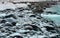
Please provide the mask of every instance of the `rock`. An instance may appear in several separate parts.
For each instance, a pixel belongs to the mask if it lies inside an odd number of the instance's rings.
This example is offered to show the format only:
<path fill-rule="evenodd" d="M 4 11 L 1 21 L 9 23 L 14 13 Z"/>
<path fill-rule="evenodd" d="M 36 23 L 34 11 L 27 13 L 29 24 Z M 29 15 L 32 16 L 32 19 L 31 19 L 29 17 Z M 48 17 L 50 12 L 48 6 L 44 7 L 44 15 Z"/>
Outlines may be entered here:
<path fill-rule="evenodd" d="M 50 37 L 53 38 L 58 38 L 56 37 Z"/>
<path fill-rule="evenodd" d="M 20 8 L 16 8 L 17 11 L 20 12 L 24 10 L 22 7 Z"/>
<path fill-rule="evenodd" d="M 1 10 L 0 12 L 6 13 L 5 12 L 7 11 L 5 10 Z"/>
<path fill-rule="evenodd" d="M 43 17 L 37 17 L 37 19 L 41 19 Z"/>
<path fill-rule="evenodd" d="M 48 30 L 46 31 L 55 30 L 54 27 L 45 26 L 45 28 Z"/>
<path fill-rule="evenodd" d="M 8 19 L 4 19 L 8 22 L 10 22 L 14 27 L 16 25 L 17 21 L 13 18 L 6 18 Z"/>
<path fill-rule="evenodd" d="M 12 22 L 12 25 L 15 26 L 16 24 L 16 22 Z"/>
<path fill-rule="evenodd" d="M 4 29 L 10 31 L 10 28 L 6 28 Z"/>
<path fill-rule="evenodd" d="M 6 30 L 1 30 L 2 33 L 6 32 L 4 31 Z"/>
<path fill-rule="evenodd" d="M 32 30 L 34 29 L 30 26 L 25 26 L 24 29 L 27 30 Z"/>
<path fill-rule="evenodd" d="M 36 15 L 30 15 L 30 17 L 36 17 Z"/>
<path fill-rule="evenodd" d="M 49 37 L 52 38 L 60 38 L 59 35 L 59 34 L 54 33 L 56 34 L 51 33 L 53 34 Z"/>
<path fill-rule="evenodd" d="M 7 22 L 6 21 L 5 26 L 13 26 L 11 23 Z"/>
<path fill-rule="evenodd" d="M 43 17 L 41 17 L 41 14 L 43 12 L 44 9 L 46 9 L 46 8 L 44 8 L 45 5 L 44 5 L 41 3 L 38 4 L 36 3 L 37 4 L 32 6 L 30 4 L 17 4 L 15 3 L 15 4 L 11 4 L 11 3 L 4 3 L 4 4 L 0 5 L 0 11 L 1 13 L 0 13 L 0 21 L 1 23 L 0 23 L 0 33 L 3 33 L 4 34 L 4 33 L 9 33 L 6 35 L 6 38 L 8 36 L 8 38 L 25 38 L 26 37 L 27 38 L 27 35 L 30 36 L 30 38 L 49 38 L 50 37 L 50 38 L 55 38 L 57 33 L 58 34 L 59 32 L 57 32 L 57 30 L 54 28 L 54 22 L 48 19 L 44 19 Z M 48 11 L 48 13 L 52 13 L 53 14 L 53 13 L 56 14 L 56 12 L 55 13 L 54 12 Z M 46 6 L 48 6 L 47 4 Z M 55 35 L 53 35 L 54 33 Z M 50 37 L 50 35 L 52 36 Z M 3 19 L 1 20 L 1 19 Z M 57 38 L 59 38 L 57 37 Z M 52 10 L 53 11 L 53 10 Z M 56 33 L 56 34 L 55 33 Z M 0 35 L 1 35 L 1 34 Z M 51 34 L 52 34 L 52 35 Z M 29 38 L 29 37 L 28 38 Z"/>
<path fill-rule="evenodd" d="M 1 29 L 4 27 L 0 26 L 0 30 Z"/>
<path fill-rule="evenodd" d="M 57 12 L 48 11 L 45 13 L 50 14 L 57 14 Z"/>
<path fill-rule="evenodd" d="M 43 11 L 44 13 L 43 9 L 36 9 L 32 11 L 35 13 L 40 13 L 40 15 Z"/>
<path fill-rule="evenodd" d="M 16 36 L 18 35 L 11 37 L 13 38 L 24 38 L 21 36 Z"/>
<path fill-rule="evenodd" d="M 45 13 L 50 13 L 53 14 L 51 13 L 53 12 L 49 11 Z"/>
<path fill-rule="evenodd" d="M 7 15 L 5 13 L 1 13 L 0 15 L 0 19 L 1 17 L 2 19 Z"/>
<path fill-rule="evenodd" d="M 10 37 L 15 38 L 23 38 L 23 36 L 19 33 L 15 33 L 11 34 L 8 38 L 12 38 Z"/>
<path fill-rule="evenodd" d="M 7 21 L 3 19 L 2 18 L 1 23 L 3 23 L 7 22 Z"/>
<path fill-rule="evenodd" d="M 6 9 L 7 11 L 11 11 L 9 10 L 13 11 L 13 9 Z"/>
<path fill-rule="evenodd" d="M 31 26 L 34 31 L 39 31 L 37 30 L 41 31 L 41 30 L 38 26 L 29 24 L 25 24 L 22 26 Z"/>
<path fill-rule="evenodd" d="M 0 33 L 0 38 L 6 38 L 6 33 Z"/>
<path fill-rule="evenodd" d="M 18 16 L 22 18 L 23 16 L 24 15 L 20 15 Z"/>
<path fill-rule="evenodd" d="M 13 14 L 9 14 L 4 17 L 4 18 L 8 18 L 12 17 L 16 19 L 18 18 Z"/>
<path fill-rule="evenodd" d="M 43 7 L 44 11 L 46 8 L 47 7 Z"/>

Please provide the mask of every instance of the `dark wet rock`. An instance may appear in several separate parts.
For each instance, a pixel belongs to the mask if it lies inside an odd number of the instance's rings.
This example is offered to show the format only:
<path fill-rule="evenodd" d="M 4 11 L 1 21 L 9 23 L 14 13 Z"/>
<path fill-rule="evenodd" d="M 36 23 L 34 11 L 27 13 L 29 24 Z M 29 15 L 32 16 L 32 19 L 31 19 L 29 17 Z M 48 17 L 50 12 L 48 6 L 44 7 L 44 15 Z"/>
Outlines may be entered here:
<path fill-rule="evenodd" d="M 45 37 L 43 38 L 47 38 L 49 37 Z"/>
<path fill-rule="evenodd" d="M 45 13 L 50 14 L 57 14 L 57 12 L 46 11 L 48 12 Z"/>
<path fill-rule="evenodd" d="M 53 25 L 55 23 L 49 22 L 50 25 Z"/>
<path fill-rule="evenodd" d="M 33 30 L 37 31 L 41 31 L 41 30 L 38 26 L 29 24 L 25 24 L 22 26 L 30 26 L 34 29 Z"/>
<path fill-rule="evenodd" d="M 12 25 L 15 26 L 16 24 L 16 22 L 12 22 Z"/>
<path fill-rule="evenodd" d="M 54 28 L 54 22 L 50 20 L 45 19 L 43 17 L 41 17 L 41 14 L 43 12 L 44 9 L 47 9 L 43 6 L 43 4 L 41 3 L 37 5 L 37 4 L 35 6 L 33 5 L 32 7 L 31 5 L 28 5 L 28 7 L 27 8 L 21 7 L 21 8 L 17 8 L 14 11 L 13 9 L 6 9 L 6 10 L 0 11 L 2 15 L 0 15 L 0 17 L 3 17 L 1 18 L 2 19 L 0 24 L 2 24 L 2 25 L 0 25 L 0 30 L 2 33 L 8 33 L 8 35 L 7 36 L 9 36 L 8 38 L 11 36 L 11 38 L 23 38 L 23 37 L 22 37 L 25 34 L 27 38 L 27 34 L 28 34 L 35 37 L 36 37 L 35 34 L 38 36 L 38 38 L 40 38 L 40 35 L 42 35 L 43 38 L 46 38 L 49 37 L 49 33 L 58 33 L 57 30 Z M 53 13 L 56 14 L 56 12 L 55 13 L 54 12 L 48 12 L 48 13 Z M 53 25 L 53 27 L 50 27 L 50 25 Z M 55 38 L 55 36 L 50 38 Z M 34 18 L 30 18 L 30 17 L 34 17 Z M 22 36 L 20 36 L 20 32 Z M 44 25 L 46 24 L 47 26 Z M 41 6 L 39 6 L 41 4 Z M 19 7 L 18 5 L 17 7 Z M 26 17 L 24 17 L 25 15 Z M 19 17 L 21 17 L 20 19 Z M 17 25 L 16 23 L 18 23 Z M 40 25 L 42 26 L 40 27 Z M 18 35 L 16 35 L 18 33 Z M 48 5 L 45 5 L 48 6 Z M 44 33 L 47 32 L 47 33 Z M 30 14 L 32 14 L 30 15 Z M 27 20 L 25 21 L 25 20 Z M 41 21 L 43 21 L 41 22 Z M 30 22 L 32 22 L 30 23 Z M 27 23 L 25 24 L 25 23 Z M 31 24 L 31 23 L 33 23 Z M 46 35 L 46 34 L 48 34 Z M 43 35 L 45 35 L 43 36 Z M 24 38 L 26 38 L 24 37 Z M 26 15 L 27 15 L 27 16 Z M 22 17 L 23 17 L 23 18 Z M 21 19 L 22 18 L 22 19 Z M 17 20 L 18 20 L 18 21 Z M 15 33 L 15 34 L 14 34 Z M 48 35 L 48 36 L 47 35 Z M 47 36 L 47 37 L 46 36 Z M 32 38 L 33 38 L 33 37 Z"/>
<path fill-rule="evenodd" d="M 58 38 L 56 37 L 50 37 L 53 38 Z"/>
<path fill-rule="evenodd" d="M 19 15 L 19 17 L 23 17 L 23 15 Z"/>
<path fill-rule="evenodd" d="M 49 31 L 52 33 L 56 33 L 56 31 L 54 30 Z"/>
<path fill-rule="evenodd" d="M 20 12 L 24 10 L 22 7 L 21 8 L 17 8 L 18 12 Z"/>
<path fill-rule="evenodd" d="M 49 11 L 45 13 L 50 13 L 53 14 L 51 13 L 53 12 Z"/>
<path fill-rule="evenodd" d="M 12 9 L 5 9 L 8 11 L 15 11 Z"/>
<path fill-rule="evenodd" d="M 12 32 L 17 32 L 14 30 L 12 30 Z"/>
<path fill-rule="evenodd" d="M 10 31 L 10 29 L 8 28 L 6 28 L 4 29 Z"/>
<path fill-rule="evenodd" d="M 31 24 L 25 24 L 22 26 L 29 26 Z"/>
<path fill-rule="evenodd" d="M 33 30 L 38 31 L 40 30 L 41 32 L 41 30 L 38 26 L 32 25 L 31 25 L 33 28 Z"/>
<path fill-rule="evenodd" d="M 46 26 L 44 27 L 48 30 L 46 31 L 55 30 L 55 28 L 53 27 Z"/>
<path fill-rule="evenodd" d="M 50 38 L 60 38 L 60 37 L 57 37 L 60 35 L 55 35 L 57 36 L 53 36 Z"/>
<path fill-rule="evenodd" d="M 36 17 L 36 15 L 30 15 L 30 17 Z"/>
<path fill-rule="evenodd" d="M 37 17 L 37 19 L 41 19 L 43 17 Z"/>
<path fill-rule="evenodd" d="M 4 4 L 4 2 L 1 3 Z"/>
<path fill-rule="evenodd" d="M 4 27 L 0 26 L 0 30 L 1 29 Z"/>
<path fill-rule="evenodd" d="M 11 23 L 7 22 L 3 25 L 8 26 L 13 26 Z"/>
<path fill-rule="evenodd" d="M 24 38 L 21 36 L 16 36 L 18 35 L 11 37 L 13 38 Z"/>
<path fill-rule="evenodd" d="M 30 26 L 25 26 L 25 28 L 23 29 L 28 30 L 32 30 L 34 29 Z"/>
<path fill-rule="evenodd" d="M 16 10 L 11 9 L 7 9 L 5 10 L 8 14 L 8 12 L 13 11 L 14 12 Z"/>
<path fill-rule="evenodd" d="M 2 18 L 1 23 L 3 23 L 7 22 L 7 21 L 3 19 Z"/>
<path fill-rule="evenodd" d="M 43 11 L 44 13 L 43 9 L 37 9 L 32 11 L 35 13 L 40 13 L 40 15 Z"/>
<path fill-rule="evenodd" d="M 1 10 L 0 12 L 5 13 L 7 11 L 5 10 Z"/>
<path fill-rule="evenodd" d="M 48 23 L 48 20 L 47 20 L 43 18 L 41 21 L 47 23 Z"/>
<path fill-rule="evenodd" d="M 57 12 L 53 12 L 53 14 L 57 14 Z"/>
<path fill-rule="evenodd" d="M 19 33 L 15 33 L 11 34 L 8 38 L 23 38 L 23 36 Z"/>
<path fill-rule="evenodd" d="M 8 19 L 4 19 L 8 22 L 10 22 L 14 27 L 16 25 L 17 21 L 15 19 L 11 18 L 6 18 Z"/>
<path fill-rule="evenodd" d="M 25 32 L 22 34 L 27 34 L 31 32 Z"/>
<path fill-rule="evenodd" d="M 46 8 L 47 7 L 43 7 L 44 11 Z"/>
<path fill-rule="evenodd" d="M 1 32 L 4 33 L 6 31 L 2 29 Z"/>
<path fill-rule="evenodd" d="M 12 17 L 16 19 L 18 18 L 13 14 L 9 14 L 4 17 L 4 18 L 8 18 Z"/>

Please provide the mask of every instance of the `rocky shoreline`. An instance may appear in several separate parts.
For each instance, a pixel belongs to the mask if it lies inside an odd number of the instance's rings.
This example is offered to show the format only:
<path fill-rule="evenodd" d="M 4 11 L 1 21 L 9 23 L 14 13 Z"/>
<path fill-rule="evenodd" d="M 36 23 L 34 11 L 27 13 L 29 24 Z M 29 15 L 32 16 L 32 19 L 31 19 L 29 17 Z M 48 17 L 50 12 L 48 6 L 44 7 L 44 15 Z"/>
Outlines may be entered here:
<path fill-rule="evenodd" d="M 48 20 L 42 17 L 41 16 L 41 12 L 39 13 L 40 9 L 41 10 L 38 5 L 37 5 L 39 9 L 39 10 L 35 9 L 35 8 L 31 7 L 31 3 L 25 3 L 27 4 L 23 3 L 17 4 L 6 3 L 4 6 L 4 4 L 0 4 L 0 38 L 60 38 L 60 32 L 57 30 L 56 25 L 52 20 Z M 32 9 L 30 8 L 34 8 Z M 1 8 L 1 6 L 2 6 L 2 7 Z M 5 7 L 6 7 L 6 8 L 5 9 Z M 34 11 L 33 12 L 33 10 L 34 10 Z M 36 10 L 38 11 L 35 11 Z M 42 10 L 42 12 L 43 12 L 43 11 Z M 35 15 L 35 13 L 36 13 L 36 14 Z"/>

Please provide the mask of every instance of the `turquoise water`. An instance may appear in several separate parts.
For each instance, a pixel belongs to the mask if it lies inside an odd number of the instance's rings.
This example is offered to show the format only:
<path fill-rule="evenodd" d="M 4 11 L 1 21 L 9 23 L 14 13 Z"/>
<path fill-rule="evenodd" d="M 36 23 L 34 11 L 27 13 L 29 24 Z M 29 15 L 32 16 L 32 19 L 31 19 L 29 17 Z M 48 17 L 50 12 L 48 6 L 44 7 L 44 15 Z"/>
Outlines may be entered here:
<path fill-rule="evenodd" d="M 51 6 L 52 10 L 53 10 L 57 12 L 59 15 L 60 13 L 60 5 L 54 5 L 52 8 Z"/>
<path fill-rule="evenodd" d="M 56 13 L 59 14 L 60 14 L 60 5 L 52 5 L 52 7 L 50 8 L 46 8 L 45 12 L 46 11 L 58 12 Z"/>
<path fill-rule="evenodd" d="M 41 15 L 45 18 L 50 19 L 54 21 L 57 25 L 58 26 L 60 26 L 60 15 Z"/>
<path fill-rule="evenodd" d="M 45 15 L 47 14 L 43 15 L 45 14 L 41 15 L 45 18 L 47 18 L 53 20 L 59 27 L 60 25 L 60 15 L 54 14 L 50 15 L 52 14 Z M 49 10 L 54 12 L 58 12 L 56 13 L 60 14 L 60 5 L 57 5 L 53 6 L 51 8 L 47 8 L 46 11 L 50 11 Z"/>

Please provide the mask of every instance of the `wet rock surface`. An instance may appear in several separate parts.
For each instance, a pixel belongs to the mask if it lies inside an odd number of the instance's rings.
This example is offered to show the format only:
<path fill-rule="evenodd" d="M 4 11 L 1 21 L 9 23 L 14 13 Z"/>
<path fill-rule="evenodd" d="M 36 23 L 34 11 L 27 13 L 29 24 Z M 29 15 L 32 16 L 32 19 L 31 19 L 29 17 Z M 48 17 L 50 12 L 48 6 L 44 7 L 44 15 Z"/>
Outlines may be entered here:
<path fill-rule="evenodd" d="M 4 8 L 0 9 L 1 16 L 0 14 L 0 21 L 1 19 L 0 24 L 0 35 L 1 33 L 0 38 L 60 38 L 59 35 L 60 35 L 59 31 L 58 33 L 56 27 L 53 21 L 45 19 L 42 17 L 41 18 L 41 13 L 34 14 L 32 10 L 31 10 L 27 4 L 11 4 L 14 5 L 18 5 L 14 8 L 14 6 L 8 7 L 4 9 L 2 9 Z M 9 10 L 11 9 L 13 8 L 15 9 L 13 10 Z M 7 6 L 8 6 L 8 5 L 7 4 Z M 18 10 L 18 8 L 19 8 L 19 9 Z M 6 11 L 6 9 L 7 9 L 7 10 Z M 3 12 L 2 13 L 2 11 L 3 11 Z"/>

